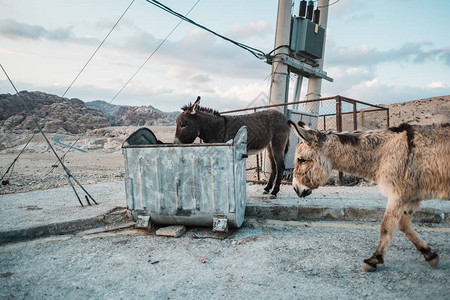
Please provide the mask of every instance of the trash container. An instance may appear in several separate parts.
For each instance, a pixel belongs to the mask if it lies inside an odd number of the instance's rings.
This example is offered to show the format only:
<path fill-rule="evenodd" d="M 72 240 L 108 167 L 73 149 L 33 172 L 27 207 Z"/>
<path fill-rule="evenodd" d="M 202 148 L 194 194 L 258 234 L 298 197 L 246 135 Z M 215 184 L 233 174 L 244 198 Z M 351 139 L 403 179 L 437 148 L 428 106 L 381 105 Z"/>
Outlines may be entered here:
<path fill-rule="evenodd" d="M 127 206 L 136 221 L 138 214 L 146 214 L 150 215 L 151 222 L 157 224 L 176 224 L 206 226 L 212 226 L 215 218 L 225 218 L 229 227 L 240 227 L 243 223 L 246 204 L 246 168 L 247 146 L 247 130 L 244 125 L 238 132 L 235 138 L 224 143 L 164 144 L 158 141 L 152 131 L 147 128 L 141 128 L 129 136 L 122 146 L 125 163 L 125 182 Z"/>

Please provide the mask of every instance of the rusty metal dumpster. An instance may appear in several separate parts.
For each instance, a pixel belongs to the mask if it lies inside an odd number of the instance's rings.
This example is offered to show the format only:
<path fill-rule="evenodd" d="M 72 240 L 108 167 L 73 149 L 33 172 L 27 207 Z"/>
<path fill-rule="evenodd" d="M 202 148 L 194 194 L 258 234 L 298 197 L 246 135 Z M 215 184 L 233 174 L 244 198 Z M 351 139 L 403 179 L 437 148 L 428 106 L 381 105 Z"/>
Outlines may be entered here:
<path fill-rule="evenodd" d="M 122 145 L 125 162 L 125 182 L 127 206 L 136 221 L 138 214 L 149 214 L 152 223 L 159 224 L 175 224 L 209 226 L 213 226 L 213 219 L 217 217 L 226 218 L 229 227 L 239 227 L 243 224 L 246 202 L 246 168 L 247 146 L 247 130 L 244 125 L 239 131 L 234 139 L 225 143 L 207 144 L 159 144 L 153 133 L 148 129 L 142 128 L 131 135 Z"/>

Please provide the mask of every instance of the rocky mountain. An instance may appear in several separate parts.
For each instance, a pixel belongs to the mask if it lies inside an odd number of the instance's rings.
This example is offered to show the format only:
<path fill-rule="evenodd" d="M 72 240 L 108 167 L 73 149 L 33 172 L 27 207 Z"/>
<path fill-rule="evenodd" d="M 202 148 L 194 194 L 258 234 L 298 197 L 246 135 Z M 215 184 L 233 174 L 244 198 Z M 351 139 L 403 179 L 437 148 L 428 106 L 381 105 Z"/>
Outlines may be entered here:
<path fill-rule="evenodd" d="M 139 107 L 131 106 L 112 105 L 104 101 L 99 100 L 86 103 L 79 99 L 75 98 L 69 99 L 37 91 L 33 92 L 23 91 L 20 94 L 44 131 L 49 133 L 74 134 L 83 133 L 88 130 L 112 126 L 141 126 L 164 125 L 174 125 L 179 112 L 167 113 L 161 111 L 151 106 L 143 106 Z M 38 131 L 37 127 L 17 94 L 0 94 L 0 125 L 3 132 L 18 132 L 26 130 Z"/>
<path fill-rule="evenodd" d="M 110 125 L 109 121 L 101 111 L 87 108 L 82 100 L 74 98 L 71 99 L 58 97 L 58 96 L 41 92 L 35 92 L 21 91 L 20 96 L 16 94 L 0 94 L 0 125 L 3 131 L 18 132 L 25 130 L 38 131 L 32 116 L 30 116 L 26 108 L 20 98 L 21 97 L 38 122 L 39 126 L 46 132 L 53 133 L 59 132 L 76 134 L 85 132 L 86 130 L 105 127 Z"/>
<path fill-rule="evenodd" d="M 97 109 L 101 111 L 107 116 L 111 123 L 111 125 L 118 126 L 139 126 L 174 125 L 179 112 L 173 112 L 169 113 L 163 112 L 151 106 L 128 106 L 114 105 L 97 99 L 96 101 L 86 102 L 86 107 Z"/>

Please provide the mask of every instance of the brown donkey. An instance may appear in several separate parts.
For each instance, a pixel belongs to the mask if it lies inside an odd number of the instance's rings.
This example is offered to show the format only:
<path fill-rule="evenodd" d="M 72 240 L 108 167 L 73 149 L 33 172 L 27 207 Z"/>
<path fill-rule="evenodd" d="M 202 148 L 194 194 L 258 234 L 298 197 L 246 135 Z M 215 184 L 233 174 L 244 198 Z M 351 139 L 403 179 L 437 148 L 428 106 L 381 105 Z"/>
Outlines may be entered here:
<path fill-rule="evenodd" d="M 196 101 L 192 104 L 187 105 L 182 108 L 183 112 L 178 117 L 174 143 L 190 144 L 198 137 L 207 143 L 222 143 L 234 138 L 238 130 L 243 126 L 247 126 L 248 135 L 247 146 L 248 155 L 256 154 L 267 148 L 268 155 L 271 166 L 271 174 L 267 185 L 264 189 L 264 193 L 268 193 L 273 188 L 271 194 L 271 198 L 276 198 L 285 168 L 284 161 L 284 155 L 288 147 L 290 128 L 288 124 L 288 119 L 281 113 L 275 110 L 265 110 L 251 114 L 232 116 L 224 116 L 209 108 L 199 107 L 200 97 L 198 97 Z M 275 186 L 273 185 L 276 176 Z"/>
<path fill-rule="evenodd" d="M 378 245 L 372 257 L 364 260 L 361 269 L 365 271 L 374 271 L 378 264 L 383 264 L 385 255 L 388 245 L 397 229 L 400 229 L 423 255 L 431 267 L 435 268 L 439 260 L 438 254 L 432 251 L 428 245 L 417 235 L 413 228 L 411 221 L 415 212 L 419 209 L 421 200 L 432 199 L 450 199 L 450 124 L 444 124 L 432 126 L 417 126 L 405 124 L 384 130 L 376 131 L 341 133 L 311 130 L 303 124 L 298 126 L 290 121 L 290 126 L 303 141 L 297 147 L 295 157 L 295 165 L 293 187 L 299 197 L 307 196 L 330 176 L 331 170 L 338 170 L 376 181 L 381 190 L 387 197 L 388 201 L 383 220 L 381 224 Z"/>

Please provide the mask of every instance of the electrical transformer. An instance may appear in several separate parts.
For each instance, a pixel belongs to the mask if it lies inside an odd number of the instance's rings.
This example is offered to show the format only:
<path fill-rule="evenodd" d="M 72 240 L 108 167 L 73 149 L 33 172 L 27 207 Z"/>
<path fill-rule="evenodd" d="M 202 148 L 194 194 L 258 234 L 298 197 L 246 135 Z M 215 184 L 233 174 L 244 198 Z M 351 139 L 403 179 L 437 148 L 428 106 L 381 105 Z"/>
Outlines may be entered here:
<path fill-rule="evenodd" d="M 292 17 L 291 41 L 290 46 L 291 50 L 300 56 L 310 59 L 318 59 L 322 58 L 323 52 L 325 33 L 325 29 L 319 25 L 308 19 L 300 17 Z"/>

